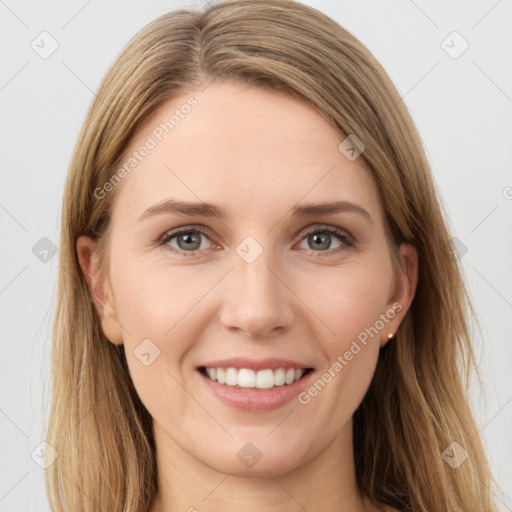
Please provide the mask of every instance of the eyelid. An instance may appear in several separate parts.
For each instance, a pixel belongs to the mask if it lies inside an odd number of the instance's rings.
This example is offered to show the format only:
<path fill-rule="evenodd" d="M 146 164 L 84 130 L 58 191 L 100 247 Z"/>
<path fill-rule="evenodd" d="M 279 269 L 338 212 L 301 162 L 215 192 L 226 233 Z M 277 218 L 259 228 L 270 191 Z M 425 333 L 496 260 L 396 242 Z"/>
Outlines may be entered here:
<path fill-rule="evenodd" d="M 209 230 L 205 226 L 192 224 L 193 225 L 187 225 L 174 228 L 166 231 L 159 237 L 157 241 L 160 242 L 169 238 L 169 237 L 173 237 L 183 232 L 197 231 L 207 236 L 207 231 Z"/>
<path fill-rule="evenodd" d="M 207 234 L 208 230 L 205 226 L 199 225 L 186 225 L 175 228 L 166 231 L 158 238 L 156 242 L 158 246 L 163 246 L 167 250 L 173 253 L 181 255 L 190 256 L 197 256 L 197 253 L 203 252 L 202 250 L 186 251 L 181 250 L 167 245 L 170 240 L 183 233 L 192 232 L 196 231 L 202 234 L 207 238 L 213 243 L 215 243 Z"/>
<path fill-rule="evenodd" d="M 316 223 L 300 230 L 297 235 L 301 235 L 301 240 L 307 235 L 316 232 L 324 231 L 342 234 L 351 240 L 355 242 L 355 238 L 351 234 L 350 232 L 343 228 L 334 225 L 328 224 Z"/>
<path fill-rule="evenodd" d="M 316 251 L 309 249 L 314 253 L 318 253 L 323 257 L 335 256 L 341 251 L 355 247 L 357 242 L 350 232 L 345 229 L 329 224 L 315 223 L 299 230 L 295 238 L 299 237 L 295 244 L 300 242 L 310 234 L 324 231 L 337 237 L 343 240 L 344 248 L 330 249 L 326 251 Z M 173 253 L 189 256 L 195 256 L 205 250 L 184 251 L 167 245 L 170 240 L 183 233 L 196 231 L 202 234 L 214 244 L 217 243 L 208 236 L 209 229 L 206 226 L 195 224 L 178 227 L 168 230 L 161 235 L 157 240 L 157 244 L 162 246 Z"/>

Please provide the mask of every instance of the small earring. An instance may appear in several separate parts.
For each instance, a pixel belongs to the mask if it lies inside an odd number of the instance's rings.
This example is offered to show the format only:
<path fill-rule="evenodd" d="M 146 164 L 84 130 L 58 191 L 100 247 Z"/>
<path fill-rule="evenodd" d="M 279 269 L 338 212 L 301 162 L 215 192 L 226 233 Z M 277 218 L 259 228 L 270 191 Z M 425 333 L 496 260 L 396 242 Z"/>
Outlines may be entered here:
<path fill-rule="evenodd" d="M 395 334 L 391 333 L 389 334 L 388 335 L 388 339 L 391 339 L 395 336 L 393 335 Z"/>

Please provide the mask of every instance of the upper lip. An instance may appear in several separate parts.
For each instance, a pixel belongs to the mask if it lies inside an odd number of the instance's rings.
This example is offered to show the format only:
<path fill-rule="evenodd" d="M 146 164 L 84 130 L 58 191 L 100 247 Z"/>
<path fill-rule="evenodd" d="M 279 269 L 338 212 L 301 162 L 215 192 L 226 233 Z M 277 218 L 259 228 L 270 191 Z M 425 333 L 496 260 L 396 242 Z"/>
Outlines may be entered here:
<path fill-rule="evenodd" d="M 258 370 L 270 369 L 274 370 L 278 368 L 291 369 L 289 368 L 298 369 L 307 369 L 312 368 L 312 366 L 288 359 L 272 358 L 261 359 L 257 360 L 253 359 L 240 357 L 241 358 L 232 358 L 220 360 L 210 361 L 199 366 L 199 368 L 203 367 L 212 368 L 230 368 L 230 367 L 238 369 L 244 368 Z"/>

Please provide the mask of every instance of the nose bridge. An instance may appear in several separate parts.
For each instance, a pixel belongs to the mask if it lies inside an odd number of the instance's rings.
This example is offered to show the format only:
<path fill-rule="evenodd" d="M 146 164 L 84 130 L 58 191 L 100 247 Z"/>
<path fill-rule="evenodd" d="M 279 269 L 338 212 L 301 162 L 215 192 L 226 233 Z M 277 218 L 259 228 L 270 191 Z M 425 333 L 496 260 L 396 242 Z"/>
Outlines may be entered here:
<path fill-rule="evenodd" d="M 273 256 L 275 252 L 270 248 L 266 248 L 253 237 L 246 237 L 236 248 L 233 258 L 233 268 L 229 275 L 223 300 L 221 319 L 224 325 L 229 328 L 237 328 L 252 334 L 263 335 L 279 327 L 285 327 L 293 324 L 293 308 L 291 302 L 293 295 L 288 292 L 286 287 L 275 274 L 280 274 L 276 270 L 279 266 Z"/>

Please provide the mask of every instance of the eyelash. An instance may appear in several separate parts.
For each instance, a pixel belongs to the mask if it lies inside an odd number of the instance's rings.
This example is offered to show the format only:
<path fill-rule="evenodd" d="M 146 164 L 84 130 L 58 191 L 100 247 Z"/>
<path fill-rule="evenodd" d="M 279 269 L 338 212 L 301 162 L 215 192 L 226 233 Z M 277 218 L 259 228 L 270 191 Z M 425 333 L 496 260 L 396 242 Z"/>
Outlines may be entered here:
<path fill-rule="evenodd" d="M 323 257 L 332 257 L 338 255 L 339 252 L 356 247 L 355 239 L 342 229 L 332 226 L 328 226 L 322 225 L 322 227 L 315 226 L 304 233 L 299 240 L 299 242 L 311 234 L 322 233 L 327 233 L 337 236 L 343 244 L 343 245 L 333 250 L 321 251 L 315 251 L 311 249 L 310 252 L 319 253 Z M 203 250 L 185 251 L 167 245 L 170 240 L 182 234 L 187 234 L 196 232 L 200 233 L 209 238 L 206 233 L 207 230 L 201 226 L 192 226 L 176 230 L 164 233 L 158 240 L 156 244 L 171 252 L 185 256 L 195 256 Z"/>

